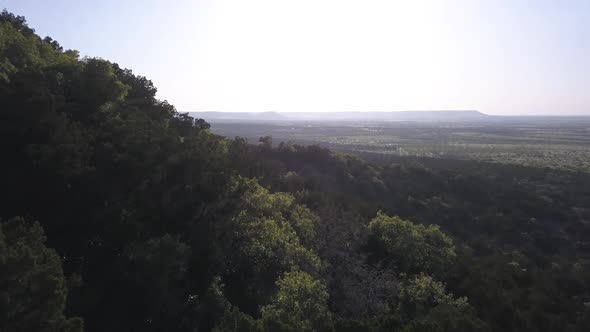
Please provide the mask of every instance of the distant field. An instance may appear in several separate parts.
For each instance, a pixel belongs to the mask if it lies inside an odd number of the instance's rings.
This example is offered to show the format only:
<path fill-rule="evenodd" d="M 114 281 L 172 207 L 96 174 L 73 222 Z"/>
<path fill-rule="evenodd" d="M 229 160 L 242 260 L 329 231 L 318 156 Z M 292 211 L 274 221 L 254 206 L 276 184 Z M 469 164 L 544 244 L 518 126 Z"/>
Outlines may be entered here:
<path fill-rule="evenodd" d="M 212 122 L 212 130 L 216 133 L 230 137 L 238 136 L 247 138 L 249 142 L 256 143 L 261 136 L 272 136 L 275 144 L 286 142 L 302 144 L 316 144 L 347 152 L 368 152 L 406 156 L 464 159 L 539 167 L 547 167 L 566 170 L 590 172 L 590 117 L 569 118 L 565 117 L 545 118 L 499 118 L 483 122 L 471 123 L 397 122 L 375 121 L 363 123 L 344 122 L 294 121 L 286 122 L 274 121 L 258 122 L 252 121 Z"/>

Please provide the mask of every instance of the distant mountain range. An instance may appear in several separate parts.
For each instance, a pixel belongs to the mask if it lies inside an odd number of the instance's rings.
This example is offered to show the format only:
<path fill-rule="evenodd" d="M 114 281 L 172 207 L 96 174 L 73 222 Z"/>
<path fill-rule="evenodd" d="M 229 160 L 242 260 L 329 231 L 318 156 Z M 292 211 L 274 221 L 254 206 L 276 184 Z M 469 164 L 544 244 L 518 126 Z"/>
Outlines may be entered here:
<path fill-rule="evenodd" d="M 252 112 L 248 113 L 244 112 L 190 112 L 189 114 L 196 118 L 201 118 L 207 120 L 266 120 L 270 121 L 275 120 L 282 120 L 289 119 L 282 114 L 277 112 Z"/>
<path fill-rule="evenodd" d="M 213 122 L 240 121 L 287 121 L 291 120 L 296 121 L 369 121 L 373 120 L 386 121 L 461 121 L 480 120 L 488 116 L 476 110 L 441 110 L 439 111 L 405 111 L 383 112 L 287 112 L 283 113 L 273 112 L 260 112 L 256 113 L 236 112 L 194 112 L 190 113 L 191 116 Z"/>

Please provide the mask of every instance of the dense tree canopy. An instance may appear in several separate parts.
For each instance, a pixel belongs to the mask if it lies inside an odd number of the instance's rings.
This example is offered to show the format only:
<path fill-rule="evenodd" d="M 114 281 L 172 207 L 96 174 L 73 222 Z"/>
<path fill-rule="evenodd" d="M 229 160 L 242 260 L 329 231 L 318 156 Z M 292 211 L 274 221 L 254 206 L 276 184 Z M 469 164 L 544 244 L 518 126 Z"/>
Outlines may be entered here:
<path fill-rule="evenodd" d="M 29 223 L 18 217 L 0 224 L 0 331 L 82 331 L 82 321 L 78 318 L 66 318 L 63 314 L 65 307 L 67 289 L 60 258 L 55 251 L 46 247 L 43 231 L 39 223 Z"/>
<path fill-rule="evenodd" d="M 397 267 L 403 271 L 411 273 L 425 272 L 438 275 L 442 275 L 451 266 L 456 255 L 452 240 L 435 225 L 417 225 L 397 217 L 390 217 L 379 211 L 376 217 L 368 224 L 370 246 L 372 247 L 376 257 L 390 261 Z"/>
<path fill-rule="evenodd" d="M 265 331 L 318 331 L 331 330 L 332 326 L 332 320 L 327 303 L 329 296 L 326 289 L 319 280 L 314 280 L 309 274 L 299 271 L 294 271 L 286 273 L 277 280 L 277 284 L 278 290 L 271 303 L 261 308 L 263 326 Z"/>

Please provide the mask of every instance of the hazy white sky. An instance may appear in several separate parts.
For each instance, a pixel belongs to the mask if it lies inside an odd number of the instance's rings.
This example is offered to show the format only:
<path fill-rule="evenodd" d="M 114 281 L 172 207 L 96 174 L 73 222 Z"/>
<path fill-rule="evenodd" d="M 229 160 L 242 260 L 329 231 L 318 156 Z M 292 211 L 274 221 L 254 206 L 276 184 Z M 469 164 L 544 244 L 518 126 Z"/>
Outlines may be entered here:
<path fill-rule="evenodd" d="M 79 49 L 83 55 L 105 57 L 152 79 L 159 89 L 158 96 L 171 102 L 181 111 L 340 111 L 440 109 L 475 109 L 491 114 L 590 114 L 590 1 L 448 0 L 442 1 L 304 0 L 118 1 L 54 1 L 0 0 L 0 6 L 26 17 L 39 34 L 52 36 L 66 48 Z"/>

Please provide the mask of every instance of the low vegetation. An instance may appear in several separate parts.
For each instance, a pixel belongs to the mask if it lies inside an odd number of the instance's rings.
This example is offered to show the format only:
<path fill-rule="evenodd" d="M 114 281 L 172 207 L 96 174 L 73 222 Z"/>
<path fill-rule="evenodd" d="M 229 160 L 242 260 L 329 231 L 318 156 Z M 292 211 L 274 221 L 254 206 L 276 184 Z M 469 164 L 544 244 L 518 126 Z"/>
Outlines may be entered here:
<path fill-rule="evenodd" d="M 495 117 L 488 116 L 477 120 L 470 119 L 463 122 L 423 122 L 409 121 L 399 122 L 377 121 L 339 121 L 326 122 L 320 121 L 275 121 L 239 123 L 218 121 L 213 123 L 212 130 L 216 133 L 232 137 L 238 135 L 255 141 L 262 133 L 273 136 L 275 140 L 303 144 L 318 144 L 335 150 L 358 155 L 364 153 L 383 154 L 394 157 L 416 157 L 481 161 L 497 163 L 549 168 L 590 173 L 590 117 L 540 118 L 531 117 L 525 118 Z"/>

